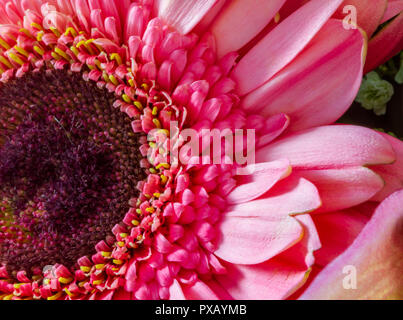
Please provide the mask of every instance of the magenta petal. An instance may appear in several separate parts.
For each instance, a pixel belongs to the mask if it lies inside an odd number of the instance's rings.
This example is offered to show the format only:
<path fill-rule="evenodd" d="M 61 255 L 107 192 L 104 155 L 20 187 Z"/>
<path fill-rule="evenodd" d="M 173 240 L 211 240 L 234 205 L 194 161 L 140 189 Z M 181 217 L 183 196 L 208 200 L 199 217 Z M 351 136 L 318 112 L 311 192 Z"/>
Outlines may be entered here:
<path fill-rule="evenodd" d="M 363 0 L 345 0 L 335 14 L 334 17 L 341 20 L 345 19 L 348 13 L 344 12 L 343 11 L 346 6 L 354 6 L 357 11 L 357 25 L 363 29 L 370 38 L 377 28 L 382 22 L 381 21 L 386 9 L 388 1 L 386 0 L 373 0 L 369 1 Z"/>
<path fill-rule="evenodd" d="M 185 296 L 187 300 L 218 300 L 219 298 L 216 294 L 208 285 L 203 282 L 199 280 L 194 283 L 195 284 L 189 285 L 182 285 L 182 289 Z"/>
<path fill-rule="evenodd" d="M 403 299 L 403 284 L 402 280 L 403 260 L 403 189 L 393 194 L 380 204 L 371 219 L 354 242 L 348 249 L 325 268 L 321 272 L 300 298 L 304 299 Z"/>
<path fill-rule="evenodd" d="M 304 284 L 309 274 L 313 261 L 313 252 L 320 248 L 320 242 L 314 225 L 311 219 L 307 214 L 297 217 L 304 228 L 304 238 L 297 244 L 291 248 L 272 259 L 260 264 L 254 265 L 225 264 L 228 273 L 216 277 L 220 283 L 234 299 L 257 299 L 261 300 L 276 299 L 284 299 L 289 296 Z"/>
<path fill-rule="evenodd" d="M 259 33 L 270 21 L 279 10 L 286 0 L 274 0 L 270 1 L 264 0 L 240 0 L 230 2 L 216 19 L 210 29 L 213 34 L 215 35 L 217 43 L 217 52 L 220 57 L 223 56 L 229 52 L 239 50 Z"/>
<path fill-rule="evenodd" d="M 183 34 L 186 34 L 192 30 L 200 21 L 218 0 L 196 0 L 192 1 L 174 0 L 157 0 L 155 4 L 157 8 L 158 16 L 163 20 Z"/>
<path fill-rule="evenodd" d="M 365 66 L 364 72 L 366 73 L 374 69 L 391 58 L 402 50 L 403 40 L 403 12 L 402 12 L 397 16 L 387 25 L 381 30 L 369 41 L 368 48 L 368 53 L 367 60 Z"/>
<path fill-rule="evenodd" d="M 322 248 L 315 253 L 315 264 L 319 266 L 324 267 L 347 249 L 353 242 L 368 222 L 376 207 L 377 203 L 373 202 L 368 202 L 358 206 L 340 211 L 320 214 L 321 215 L 313 215 L 313 219 L 317 228 L 322 244 Z"/>
<path fill-rule="evenodd" d="M 315 187 L 307 180 L 292 176 L 277 184 L 264 198 L 231 207 L 224 217 L 219 227 L 221 233 L 221 237 L 218 242 L 215 254 L 222 259 L 229 262 L 239 264 L 256 264 L 261 263 L 273 257 L 301 240 L 303 234 L 303 230 L 295 218 L 289 215 L 299 213 L 308 212 L 315 209 L 321 204 Z"/>
<path fill-rule="evenodd" d="M 242 105 L 244 109 L 259 113 L 266 117 L 282 112 L 287 114 L 290 118 L 290 129 L 294 131 L 316 126 L 333 123 L 347 110 L 355 98 L 362 79 L 362 72 L 365 56 L 365 41 L 359 29 L 344 30 L 342 21 L 332 19 L 328 21 L 298 57 L 266 83 L 243 98 Z M 349 67 L 349 72 L 344 72 L 345 65 Z"/>
<path fill-rule="evenodd" d="M 320 0 L 312 0 L 292 14 L 282 22 L 252 49 L 246 54 L 233 71 L 233 76 L 238 84 L 238 91 L 240 95 L 244 95 L 259 87 L 266 82 L 274 75 L 296 57 L 299 52 L 306 46 L 334 12 L 343 0 L 326 1 Z"/>
<path fill-rule="evenodd" d="M 298 169 L 314 169 L 337 168 L 349 166 L 359 166 L 392 163 L 395 159 L 394 151 L 386 139 L 373 130 L 357 126 L 345 125 L 335 125 L 331 126 L 324 126 L 306 130 L 285 137 L 257 151 L 256 156 L 256 161 L 259 162 L 271 161 L 284 158 L 289 159 L 293 168 Z"/>
<path fill-rule="evenodd" d="M 257 198 L 266 192 L 281 179 L 283 179 L 291 173 L 291 168 L 288 160 L 280 160 L 267 163 L 262 163 L 250 165 L 243 169 L 243 171 L 251 171 L 251 175 L 246 175 L 238 176 L 237 187 L 230 192 L 227 197 L 228 204 L 237 204 L 253 200 Z"/>
<path fill-rule="evenodd" d="M 302 176 L 314 184 L 318 189 L 323 205 L 315 212 L 326 212 L 339 210 L 351 207 L 357 205 L 370 199 L 385 186 L 381 177 L 369 169 L 364 167 L 348 167 L 350 168 L 319 170 L 304 170 L 297 172 Z"/>
<path fill-rule="evenodd" d="M 374 196 L 373 200 L 380 201 L 384 200 L 387 197 L 394 192 L 399 190 L 403 188 L 403 143 L 402 141 L 387 134 L 382 134 L 389 142 L 392 146 L 396 154 L 396 160 L 393 164 L 387 165 L 383 165 L 371 167 L 374 171 L 382 177 L 386 184 L 384 188 L 378 193 Z"/>

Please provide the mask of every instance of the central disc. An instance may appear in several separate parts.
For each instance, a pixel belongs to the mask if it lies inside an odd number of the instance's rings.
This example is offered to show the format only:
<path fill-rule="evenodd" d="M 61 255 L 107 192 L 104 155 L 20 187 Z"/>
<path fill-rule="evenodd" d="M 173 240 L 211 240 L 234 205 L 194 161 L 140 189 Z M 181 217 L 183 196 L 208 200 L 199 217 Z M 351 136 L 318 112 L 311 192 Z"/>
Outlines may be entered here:
<path fill-rule="evenodd" d="M 4 263 L 11 275 L 21 270 L 31 273 L 34 269 L 58 263 L 70 267 L 74 266 L 78 258 L 95 254 L 95 245 L 109 236 L 114 225 L 120 222 L 129 208 L 129 200 L 138 196 L 137 183 L 145 178 L 145 172 L 140 166 L 140 135 L 133 133 L 129 117 L 113 107 L 115 95 L 97 87 L 93 81 L 84 81 L 81 74 L 63 70 L 50 70 L 31 73 L 2 85 L 0 90 L 0 265 Z"/>

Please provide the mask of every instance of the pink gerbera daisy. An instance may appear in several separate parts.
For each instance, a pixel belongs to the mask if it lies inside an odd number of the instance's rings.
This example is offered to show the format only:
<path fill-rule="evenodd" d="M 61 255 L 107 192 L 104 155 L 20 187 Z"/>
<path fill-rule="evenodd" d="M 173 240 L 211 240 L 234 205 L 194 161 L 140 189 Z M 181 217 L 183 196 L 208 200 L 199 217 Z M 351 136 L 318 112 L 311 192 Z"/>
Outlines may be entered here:
<path fill-rule="evenodd" d="M 321 248 L 318 268 L 325 266 L 351 244 L 368 220 L 376 200 L 380 201 L 402 187 L 401 142 L 365 128 L 347 125 L 330 125 L 344 113 L 355 97 L 360 84 L 366 51 L 365 33 L 360 28 L 345 28 L 342 20 L 332 18 L 342 0 L 311 0 L 296 8 L 284 19 L 277 13 L 287 1 L 147 0 L 29 0 L 13 1 L 1 0 L 0 13 L 0 145 L 0 299 L 285 299 L 304 285 L 315 263 L 314 252 Z M 403 214 L 401 210 L 389 215 L 403 195 L 398 192 L 382 205 L 353 247 L 364 251 L 367 237 L 381 237 L 376 243 L 390 242 L 390 237 L 373 234 L 383 222 L 392 228 Z M 225 150 L 213 156 L 205 152 L 216 140 L 205 132 L 235 132 L 235 150 L 255 155 L 256 163 L 231 162 Z M 196 154 L 186 146 L 185 132 L 194 133 L 195 144 L 206 147 Z M 329 280 L 336 267 L 330 265 L 317 280 Z M 400 261 L 402 253 L 391 250 L 384 254 Z M 324 287 L 314 282 L 309 295 Z M 255 144 L 251 146 L 248 131 L 253 130 Z M 390 296 L 396 294 L 392 284 Z"/>

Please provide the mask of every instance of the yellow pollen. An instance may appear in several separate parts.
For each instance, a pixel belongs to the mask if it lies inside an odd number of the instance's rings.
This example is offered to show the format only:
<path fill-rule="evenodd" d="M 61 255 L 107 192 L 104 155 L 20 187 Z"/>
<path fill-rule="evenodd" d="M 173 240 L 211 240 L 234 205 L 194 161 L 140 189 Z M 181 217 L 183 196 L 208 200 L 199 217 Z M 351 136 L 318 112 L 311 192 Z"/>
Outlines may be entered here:
<path fill-rule="evenodd" d="M 120 247 L 124 247 L 125 246 L 125 242 L 120 241 L 116 243 L 118 244 L 117 245 Z"/>
<path fill-rule="evenodd" d="M 104 281 L 102 280 L 96 280 L 91 283 L 94 285 L 99 285 Z"/>
<path fill-rule="evenodd" d="M 132 220 L 131 222 L 134 226 L 138 226 L 139 225 L 139 221 L 135 220 Z"/>
<path fill-rule="evenodd" d="M 156 198 L 159 198 L 161 194 L 159 193 L 155 193 L 152 195 Z"/>
<path fill-rule="evenodd" d="M 16 62 L 17 63 L 21 65 L 23 65 L 25 62 L 16 54 L 9 52 L 8 54 L 9 58 Z"/>
<path fill-rule="evenodd" d="M 43 38 L 44 33 L 45 32 L 42 31 L 38 32 L 36 39 L 37 37 L 37 41 L 42 41 L 42 36 Z"/>
<path fill-rule="evenodd" d="M 131 101 L 130 97 L 128 95 L 124 94 L 123 93 L 122 97 L 125 102 L 130 103 Z"/>
<path fill-rule="evenodd" d="M 105 266 L 105 264 L 96 264 L 95 267 L 97 270 L 100 270 L 104 268 Z"/>
<path fill-rule="evenodd" d="M 161 180 L 162 184 L 165 184 L 166 183 L 168 179 L 165 175 L 161 175 Z"/>
<path fill-rule="evenodd" d="M 123 264 L 123 261 L 122 260 L 114 259 L 113 262 L 114 264 L 119 265 Z"/>
<path fill-rule="evenodd" d="M 161 163 L 157 165 L 156 168 L 159 169 L 162 167 L 166 169 L 169 169 L 170 167 L 171 166 L 167 163 Z"/>
<path fill-rule="evenodd" d="M 154 213 L 155 211 L 156 210 L 152 207 L 148 207 L 148 209 L 147 207 L 145 211 L 150 213 Z"/>
<path fill-rule="evenodd" d="M 24 28 L 22 28 L 18 31 L 24 33 L 25 35 L 32 39 L 34 39 L 34 38 L 30 32 L 30 31 Z"/>
<path fill-rule="evenodd" d="M 69 56 L 62 50 L 60 48 L 56 47 L 54 50 L 58 55 L 62 56 L 65 60 L 69 61 L 71 60 Z"/>
<path fill-rule="evenodd" d="M 71 46 L 70 49 L 77 57 L 79 53 L 79 52 L 77 48 L 75 46 Z"/>
<path fill-rule="evenodd" d="M 70 292 L 67 288 L 64 288 L 64 291 L 71 297 L 75 296 L 74 295 L 74 294 Z"/>
<path fill-rule="evenodd" d="M 69 277 L 71 278 L 58 277 L 60 278 L 58 279 L 60 283 L 65 284 L 67 284 L 71 282 L 72 280 L 73 282 L 73 278 Z"/>
<path fill-rule="evenodd" d="M 38 46 L 34 46 L 34 50 L 39 54 L 42 56 L 45 52 L 43 48 L 42 50 L 42 48 Z"/>
<path fill-rule="evenodd" d="M 52 52 L 51 55 L 55 60 L 60 60 L 61 58 L 56 52 Z"/>
<path fill-rule="evenodd" d="M 60 292 L 56 293 L 56 294 L 47 298 L 47 300 L 56 300 L 61 297 L 63 293 L 62 292 L 61 290 Z"/>
<path fill-rule="evenodd" d="M 26 57 L 30 56 L 29 55 L 29 53 L 25 50 L 22 48 L 18 46 L 14 46 L 14 49 L 18 52 Z"/>
<path fill-rule="evenodd" d="M 50 29 L 56 36 L 57 37 L 59 38 L 61 35 L 59 31 L 60 30 L 55 29 L 57 28 L 51 27 L 50 28 Z"/>
<path fill-rule="evenodd" d="M 85 266 L 80 266 L 80 268 L 83 272 L 87 273 L 91 271 L 91 267 Z"/>
<path fill-rule="evenodd" d="M 3 48 L 7 50 L 10 49 L 11 46 L 4 40 L 1 38 L 0 39 L 0 44 Z"/>
<path fill-rule="evenodd" d="M 152 115 L 154 115 L 154 116 L 158 114 L 158 108 L 156 107 L 154 107 L 152 111 Z"/>
<path fill-rule="evenodd" d="M 136 213 L 140 215 L 142 214 L 142 213 L 141 209 L 136 209 Z"/>
<path fill-rule="evenodd" d="M 125 238 L 129 235 L 126 233 L 120 233 L 120 237 L 123 238 Z"/>
<path fill-rule="evenodd" d="M 110 59 L 113 60 L 115 60 L 118 64 L 119 65 L 123 64 L 122 63 L 122 60 L 119 54 L 117 53 L 113 53 L 110 55 Z"/>
<path fill-rule="evenodd" d="M 38 30 L 43 30 L 43 27 L 40 25 L 34 22 L 33 23 L 32 21 L 31 26 L 37 29 Z"/>
<path fill-rule="evenodd" d="M 77 36 L 77 32 L 74 28 L 70 27 L 68 27 L 65 32 L 65 35 L 68 36 L 71 34 L 71 36 L 72 34 L 74 38 L 75 37 Z"/>
<path fill-rule="evenodd" d="M 160 121 L 159 120 L 154 118 L 153 121 L 154 125 L 158 128 L 161 128 L 162 127 Z"/>
<path fill-rule="evenodd" d="M 133 104 L 141 111 L 143 110 L 143 106 L 139 101 L 135 101 Z"/>
<path fill-rule="evenodd" d="M 101 254 L 103 257 L 110 257 L 111 256 L 111 252 L 102 251 Z"/>
<path fill-rule="evenodd" d="M 109 78 L 112 83 L 117 86 L 119 83 L 115 77 L 114 75 L 109 75 Z"/>

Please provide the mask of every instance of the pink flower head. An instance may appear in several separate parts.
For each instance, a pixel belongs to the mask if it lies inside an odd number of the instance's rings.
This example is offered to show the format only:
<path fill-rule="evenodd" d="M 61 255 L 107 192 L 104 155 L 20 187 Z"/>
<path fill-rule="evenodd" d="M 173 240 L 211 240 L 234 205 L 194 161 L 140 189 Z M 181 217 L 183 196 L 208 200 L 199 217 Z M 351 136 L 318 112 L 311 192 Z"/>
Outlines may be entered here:
<path fill-rule="evenodd" d="M 283 17 L 280 12 L 292 1 L 155 0 L 121 1 L 99 0 L 44 0 L 14 1 L 0 0 L 0 106 L 0 203 L 0 299 L 283 299 L 297 296 L 312 270 L 316 273 L 337 257 L 314 282 L 307 293 L 308 297 L 329 286 L 320 282 L 332 280 L 338 261 L 346 256 L 359 266 L 360 256 L 353 256 L 348 252 L 362 252 L 368 245 L 366 239 L 385 224 L 392 229 L 403 213 L 397 210 L 393 217 L 383 219 L 402 197 L 399 191 L 381 205 L 367 226 L 375 202 L 402 188 L 401 143 L 369 129 L 347 125 L 332 125 L 347 109 L 355 97 L 361 81 L 367 45 L 365 34 L 360 28 L 345 28 L 342 20 L 333 17 L 343 0 L 306 0 Z M 213 155 L 205 151 L 225 144 L 228 137 L 234 140 L 235 158 L 247 161 L 234 161 L 225 147 Z M 391 237 L 382 234 L 376 244 L 392 248 Z M 389 250 L 381 258 L 402 259 L 401 251 Z M 365 229 L 345 254 L 341 255 L 365 225 Z M 374 268 L 380 262 L 366 254 Z M 253 154 L 252 163 L 241 154 Z M 218 144 L 211 132 L 220 134 Z M 391 286 L 390 298 L 397 292 Z"/>

